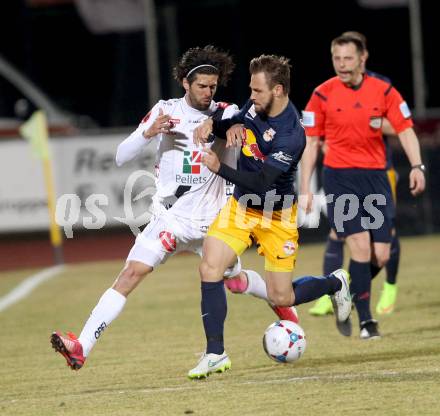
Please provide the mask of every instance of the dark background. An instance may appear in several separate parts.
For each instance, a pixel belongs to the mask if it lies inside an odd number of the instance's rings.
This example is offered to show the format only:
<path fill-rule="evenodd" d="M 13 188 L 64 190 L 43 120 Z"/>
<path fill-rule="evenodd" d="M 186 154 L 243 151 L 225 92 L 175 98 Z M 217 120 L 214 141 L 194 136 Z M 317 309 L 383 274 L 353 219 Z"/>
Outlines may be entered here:
<path fill-rule="evenodd" d="M 171 5 L 177 9 L 177 43 L 179 55 L 190 47 L 212 44 L 230 51 L 234 56 L 237 67 L 229 86 L 217 93 L 219 99 L 243 103 L 248 95 L 248 78 L 247 66 L 250 59 L 262 53 L 282 54 L 290 58 L 293 68 L 291 98 L 299 108 L 303 108 L 313 88 L 333 74 L 329 50 L 330 41 L 345 30 L 360 30 L 367 36 L 370 53 L 369 68 L 389 76 L 412 108 L 413 96 L 409 20 L 407 7 L 374 9 L 362 8 L 356 0 L 324 1 L 273 1 L 261 3 L 243 0 L 173 1 L 156 0 L 163 98 L 171 98 L 174 92 L 169 69 L 176 63 L 170 62 L 165 53 L 166 31 L 163 9 Z M 43 5 L 31 7 L 24 0 L 2 0 L 0 7 L 0 53 L 20 69 L 62 107 L 76 113 L 89 115 L 103 127 L 136 124 L 148 109 L 148 90 L 145 57 L 144 35 L 142 31 L 99 35 L 89 32 L 78 13 L 73 1 L 64 0 L 58 5 Z M 434 59 L 435 45 L 440 36 L 439 24 L 434 12 L 435 2 L 421 0 L 424 45 L 425 67 L 428 91 L 427 107 L 440 107 L 440 98 L 437 74 L 440 70 L 438 60 Z"/>

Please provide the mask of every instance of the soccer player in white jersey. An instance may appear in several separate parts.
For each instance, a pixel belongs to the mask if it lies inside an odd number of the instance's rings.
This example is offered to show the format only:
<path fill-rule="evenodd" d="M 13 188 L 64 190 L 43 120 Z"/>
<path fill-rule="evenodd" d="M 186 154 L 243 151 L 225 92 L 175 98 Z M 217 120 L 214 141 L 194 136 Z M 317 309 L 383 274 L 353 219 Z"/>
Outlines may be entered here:
<path fill-rule="evenodd" d="M 106 290 L 93 310 L 78 339 L 72 332 L 64 336 L 58 331 L 51 334 L 51 343 L 55 351 L 63 355 L 71 369 L 78 370 L 83 366 L 86 358 L 105 329 L 123 310 L 127 297 L 152 270 L 173 255 L 182 251 L 192 251 L 200 255 L 203 239 L 209 226 L 226 201 L 226 181 L 212 172 L 201 163 L 201 149 L 193 144 L 193 129 L 210 116 L 214 118 L 229 118 L 238 110 L 236 106 L 214 102 L 213 98 L 219 84 L 225 86 L 234 66 L 232 59 L 228 54 L 211 46 L 189 49 L 181 58 L 174 71 L 175 78 L 183 85 L 186 95 L 180 99 L 160 100 L 144 118 L 137 129 L 117 147 L 116 162 L 119 166 L 136 157 L 144 147 L 153 141 L 157 144 L 156 171 L 156 192 L 153 198 L 153 215 L 151 221 L 139 235 L 127 258 L 126 264 L 111 288 Z M 245 292 L 267 300 L 266 284 L 259 274 L 250 270 L 242 270 L 239 260 L 225 272 L 225 277 L 235 278 L 234 292 Z M 225 141 L 215 138 L 208 145 L 224 163 L 233 166 L 237 163 L 234 149 L 225 149 Z M 280 318 L 297 321 L 296 310 L 289 308 L 272 307 Z M 212 371 L 223 371 L 227 368 L 213 366 Z M 242 281 L 247 282 L 247 287 L 243 286 Z"/>

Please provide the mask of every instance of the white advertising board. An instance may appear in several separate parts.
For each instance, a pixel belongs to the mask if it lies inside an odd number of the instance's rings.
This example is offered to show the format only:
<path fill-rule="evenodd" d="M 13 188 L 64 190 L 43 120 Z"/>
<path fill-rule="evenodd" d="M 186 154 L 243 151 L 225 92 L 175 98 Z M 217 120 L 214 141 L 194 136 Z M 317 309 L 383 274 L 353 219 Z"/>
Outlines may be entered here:
<path fill-rule="evenodd" d="M 85 218 L 89 228 L 100 228 L 104 225 L 120 225 L 124 218 L 131 217 L 137 218 L 148 211 L 151 192 L 137 201 L 133 201 L 139 193 L 154 186 L 153 176 L 154 168 L 155 142 L 146 147 L 144 153 L 134 161 L 118 168 L 115 163 L 115 155 L 118 144 L 124 139 L 125 135 L 109 135 L 107 136 L 88 136 L 51 139 L 53 173 L 58 203 L 62 194 L 67 199 L 58 207 L 57 215 L 63 217 L 68 221 L 74 221 L 73 229 L 83 228 Z M 49 224 L 45 186 L 41 161 L 33 157 L 29 144 L 23 140 L 2 140 L 0 144 L 0 232 L 34 231 L 47 229 Z M 78 200 L 68 196 L 78 196 L 81 205 L 77 216 L 72 213 L 71 205 Z M 124 195 L 128 178 L 137 171 L 129 186 L 130 195 Z M 88 202 L 87 199 L 91 194 L 96 194 Z M 133 212 L 127 212 L 127 205 Z M 150 172 L 146 177 L 145 172 Z"/>

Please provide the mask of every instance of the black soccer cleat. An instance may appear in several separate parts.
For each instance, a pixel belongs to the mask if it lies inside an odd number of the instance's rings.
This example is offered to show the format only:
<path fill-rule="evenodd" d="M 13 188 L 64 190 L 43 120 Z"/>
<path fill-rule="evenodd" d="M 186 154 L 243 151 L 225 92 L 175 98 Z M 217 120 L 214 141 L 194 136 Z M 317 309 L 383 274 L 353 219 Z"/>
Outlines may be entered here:
<path fill-rule="evenodd" d="M 378 329 L 378 323 L 375 319 L 371 319 L 366 321 L 362 321 L 360 324 L 360 338 L 364 340 L 368 340 L 379 339 L 381 338 L 381 335 Z"/>

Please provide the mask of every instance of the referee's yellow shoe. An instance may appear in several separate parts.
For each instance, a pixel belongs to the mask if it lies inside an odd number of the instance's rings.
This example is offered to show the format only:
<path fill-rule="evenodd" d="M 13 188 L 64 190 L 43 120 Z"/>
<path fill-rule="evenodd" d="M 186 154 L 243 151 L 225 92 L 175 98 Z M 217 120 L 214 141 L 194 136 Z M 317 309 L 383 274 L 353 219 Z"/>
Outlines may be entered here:
<path fill-rule="evenodd" d="M 316 301 L 312 308 L 308 309 L 309 314 L 313 316 L 324 316 L 329 314 L 333 314 L 333 306 L 330 298 L 328 295 L 324 295 Z"/>
<path fill-rule="evenodd" d="M 376 307 L 377 314 L 381 315 L 390 314 L 394 311 L 397 295 L 397 285 L 388 283 L 389 282 L 384 282 L 384 284 L 379 301 Z"/>

